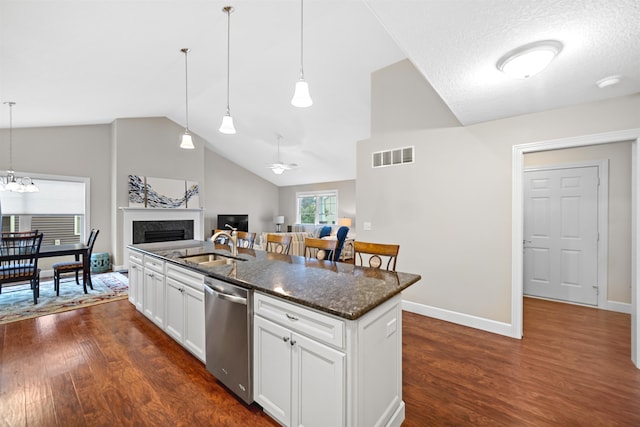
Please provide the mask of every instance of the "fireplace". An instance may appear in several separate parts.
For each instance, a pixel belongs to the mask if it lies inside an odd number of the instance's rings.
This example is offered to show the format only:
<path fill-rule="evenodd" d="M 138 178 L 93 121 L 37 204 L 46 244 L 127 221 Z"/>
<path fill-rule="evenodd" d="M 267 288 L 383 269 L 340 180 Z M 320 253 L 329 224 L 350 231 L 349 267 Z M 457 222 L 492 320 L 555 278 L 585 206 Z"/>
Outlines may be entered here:
<path fill-rule="evenodd" d="M 148 208 L 124 207 L 120 208 L 123 213 L 123 232 L 122 236 L 123 250 L 123 268 L 128 269 L 128 263 L 127 246 L 131 244 L 138 244 L 138 241 L 134 242 L 134 223 L 139 222 L 149 222 L 162 223 L 162 225 L 147 228 L 153 231 L 160 231 L 159 235 L 153 232 L 151 238 L 157 241 L 184 240 L 204 240 L 204 210 L 200 208 L 171 209 L 167 208 Z M 168 227 L 167 223 L 181 222 L 188 221 L 191 225 L 187 232 L 187 227 L 180 227 L 185 229 L 185 236 L 183 239 L 180 231 L 179 238 L 176 236 L 166 236 L 175 233 L 164 232 L 168 230 L 175 230 L 174 226 Z"/>
<path fill-rule="evenodd" d="M 155 220 L 153 221 L 133 221 L 133 237 L 132 235 L 133 244 L 144 243 L 149 243 L 180 240 L 190 240 L 194 238 L 194 220 Z"/>

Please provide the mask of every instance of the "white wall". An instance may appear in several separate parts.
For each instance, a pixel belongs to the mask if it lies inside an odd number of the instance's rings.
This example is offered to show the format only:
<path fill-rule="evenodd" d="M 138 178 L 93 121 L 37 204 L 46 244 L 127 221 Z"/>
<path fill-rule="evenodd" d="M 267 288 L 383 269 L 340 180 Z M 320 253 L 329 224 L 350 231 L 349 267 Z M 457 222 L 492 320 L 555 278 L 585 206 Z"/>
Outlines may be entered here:
<path fill-rule="evenodd" d="M 639 127 L 640 123 L 640 94 L 610 100 L 489 122 L 466 127 L 433 123 L 428 115 L 424 116 L 423 125 L 413 123 L 409 130 L 374 128 L 370 139 L 358 142 L 357 161 L 357 205 L 359 222 L 356 231 L 359 240 L 400 243 L 398 270 L 421 274 L 422 280 L 404 292 L 403 298 L 435 316 L 448 316 L 507 324 L 511 323 L 511 177 L 513 145 Z M 425 80 L 415 79 L 416 70 L 404 61 L 372 75 L 373 110 L 392 119 L 415 109 L 424 111 L 424 104 L 440 109 L 447 108 L 437 100 L 408 97 L 402 99 L 386 98 L 380 94 L 393 93 L 394 86 L 418 81 L 420 85 L 428 84 Z M 375 151 L 416 145 L 415 164 L 371 169 L 371 154 Z M 361 224 L 365 221 L 372 222 L 372 230 L 364 231 Z"/>
<path fill-rule="evenodd" d="M 528 153 L 524 155 L 524 167 L 565 164 L 591 160 L 607 160 L 609 166 L 608 187 L 609 203 L 608 216 L 608 246 L 607 273 L 607 300 L 622 303 L 631 304 L 631 205 L 631 178 L 632 172 L 631 151 L 631 142 L 620 142 L 600 145 Z"/>
<path fill-rule="evenodd" d="M 356 222 L 356 180 L 345 180 L 304 185 L 290 186 L 279 187 L 280 202 L 279 207 L 279 213 L 285 216 L 285 224 L 284 229 L 286 232 L 286 226 L 291 225 L 296 223 L 296 207 L 297 203 L 296 196 L 297 192 L 309 191 L 338 190 L 338 218 L 352 218 L 352 225 L 351 229 L 354 230 Z M 269 230 L 275 230 L 275 226 L 272 223 Z"/>

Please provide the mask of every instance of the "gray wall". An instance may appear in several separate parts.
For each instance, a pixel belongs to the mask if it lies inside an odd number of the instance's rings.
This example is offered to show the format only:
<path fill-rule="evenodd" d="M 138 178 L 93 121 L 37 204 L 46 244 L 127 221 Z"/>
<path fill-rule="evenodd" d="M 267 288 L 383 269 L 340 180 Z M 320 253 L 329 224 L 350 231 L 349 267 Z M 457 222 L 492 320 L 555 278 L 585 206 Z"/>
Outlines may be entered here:
<path fill-rule="evenodd" d="M 95 252 L 111 252 L 111 237 L 112 232 L 111 211 L 110 151 L 111 125 L 86 125 L 88 126 L 24 128 L 13 129 L 13 165 L 17 172 L 29 174 L 29 176 L 48 175 L 83 177 L 89 177 L 91 190 L 90 209 L 91 215 L 87 227 L 100 229 L 100 234 L 95 246 Z M 1 129 L 0 134 L 0 173 L 4 174 L 9 167 L 9 148 L 8 129 Z M 38 265 L 44 270 L 50 269 L 51 264 L 58 260 L 44 259 Z"/>
<path fill-rule="evenodd" d="M 433 117 L 425 113 L 421 124 L 414 121 L 408 129 L 373 127 L 371 139 L 358 142 L 357 157 L 357 197 L 358 221 L 356 232 L 359 240 L 399 243 L 401 247 L 398 262 L 398 270 L 422 274 L 422 280 L 402 293 L 406 301 L 440 310 L 500 322 L 511 323 L 511 193 L 512 149 L 513 145 L 640 127 L 640 94 L 605 101 L 488 122 L 465 127 L 431 122 Z M 383 115 L 393 124 L 393 119 L 417 110 L 434 109 L 434 117 L 446 116 L 446 105 L 437 99 L 408 96 L 403 99 L 383 96 L 409 81 L 420 86 L 415 92 L 429 93 L 421 87 L 429 83 L 415 77 L 418 72 L 407 60 L 372 74 L 372 117 Z M 371 156 L 373 151 L 408 146 L 415 145 L 415 164 L 371 169 Z M 370 231 L 362 230 L 364 221 L 373 223 Z"/>
<path fill-rule="evenodd" d="M 279 214 L 286 216 L 284 229 L 286 230 L 286 225 L 293 225 L 296 221 L 296 192 L 305 191 L 338 190 L 338 218 L 345 217 L 352 219 L 352 225 L 351 230 L 355 230 L 356 218 L 356 180 L 347 180 L 343 181 L 327 182 L 314 184 L 280 187 L 279 192 L 280 197 Z M 275 230 L 275 226 L 272 221 L 268 228 L 264 230 Z"/>
<path fill-rule="evenodd" d="M 205 233 L 210 237 L 211 230 L 216 228 L 218 214 L 249 214 L 249 231 L 254 232 L 259 236 L 262 231 L 270 230 L 273 226 L 272 221 L 278 210 L 279 200 L 278 187 L 224 158 L 210 150 L 206 150 L 205 158 L 206 162 L 206 169 L 205 173 L 207 186 L 206 193 L 207 204 L 205 214 Z"/>
<path fill-rule="evenodd" d="M 631 304 L 631 288 L 632 284 L 631 275 L 631 206 L 632 142 L 620 142 L 585 147 L 528 153 L 524 157 L 524 167 L 565 164 L 591 160 L 608 160 L 609 167 L 608 186 L 609 199 L 608 220 L 607 296 L 609 301 Z"/>
<path fill-rule="evenodd" d="M 112 124 L 113 138 L 113 143 L 112 147 L 115 173 L 112 177 L 116 192 L 115 196 L 116 204 L 110 207 L 115 214 L 117 226 L 111 240 L 115 243 L 112 247 L 113 263 L 122 266 L 124 246 L 122 233 L 123 225 L 123 212 L 119 208 L 128 206 L 128 175 L 135 175 L 173 179 L 182 179 L 200 182 L 202 189 L 201 203 L 206 207 L 206 195 L 204 143 L 197 135 L 193 136 L 196 149 L 192 150 L 184 150 L 179 147 L 180 136 L 185 129 L 165 117 L 156 117 L 152 118 L 138 118 L 118 119 Z"/>
<path fill-rule="evenodd" d="M 278 211 L 279 201 L 278 187 L 241 168 L 204 147 L 204 140 L 193 134 L 196 150 L 183 150 L 179 148 L 179 140 L 184 128 L 164 117 L 119 119 L 111 124 L 80 126 L 14 129 L 13 162 L 16 170 L 34 176 L 38 174 L 89 177 L 91 189 L 90 212 L 90 226 L 100 229 L 100 235 L 96 243 L 95 252 L 110 252 L 114 264 L 123 265 L 122 212 L 119 208 L 128 206 L 128 174 L 198 181 L 203 189 L 200 198 L 205 217 L 205 235 L 196 238 L 206 238 L 215 223 L 218 213 L 249 213 L 251 231 L 261 231 L 270 227 L 274 214 Z M 0 131 L 0 172 L 8 169 L 8 137 L 8 130 L 4 129 Z M 48 269 L 51 264 L 43 260 L 42 269 Z"/>

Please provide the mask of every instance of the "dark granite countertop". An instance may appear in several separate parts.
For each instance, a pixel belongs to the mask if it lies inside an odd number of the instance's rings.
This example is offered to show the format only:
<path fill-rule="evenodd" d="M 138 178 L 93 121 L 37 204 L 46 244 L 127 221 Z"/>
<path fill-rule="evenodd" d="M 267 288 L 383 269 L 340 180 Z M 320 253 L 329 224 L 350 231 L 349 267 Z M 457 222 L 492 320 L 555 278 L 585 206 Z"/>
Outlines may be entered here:
<path fill-rule="evenodd" d="M 239 248 L 237 259 L 227 264 L 211 267 L 187 261 L 184 257 L 213 253 L 229 257 L 231 254 L 226 245 L 215 245 L 209 241 L 183 241 L 137 244 L 130 247 L 209 276 L 262 292 L 350 320 L 358 318 L 421 279 L 420 275 L 358 267 L 348 263 L 322 261 L 296 256 L 287 256 L 259 250 Z"/>

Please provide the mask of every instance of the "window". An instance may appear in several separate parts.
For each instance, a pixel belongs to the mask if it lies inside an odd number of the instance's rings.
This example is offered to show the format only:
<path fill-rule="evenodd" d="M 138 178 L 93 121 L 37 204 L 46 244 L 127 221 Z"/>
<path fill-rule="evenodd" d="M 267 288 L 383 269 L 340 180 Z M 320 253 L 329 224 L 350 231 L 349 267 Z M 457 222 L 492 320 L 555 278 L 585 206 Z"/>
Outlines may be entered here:
<path fill-rule="evenodd" d="M 297 193 L 297 223 L 302 224 L 333 224 L 337 223 L 338 203 L 338 194 L 337 190 L 330 190 L 326 191 Z"/>
<path fill-rule="evenodd" d="M 0 192 L 0 198 L 2 218 L 2 232 L 17 231 L 38 230 L 44 234 L 43 245 L 74 243 L 84 241 L 84 235 L 83 231 L 85 227 L 86 193 L 88 185 L 88 179 L 68 178 L 53 179 L 49 178 L 35 178 L 40 189 L 39 193 L 24 193 Z"/>

